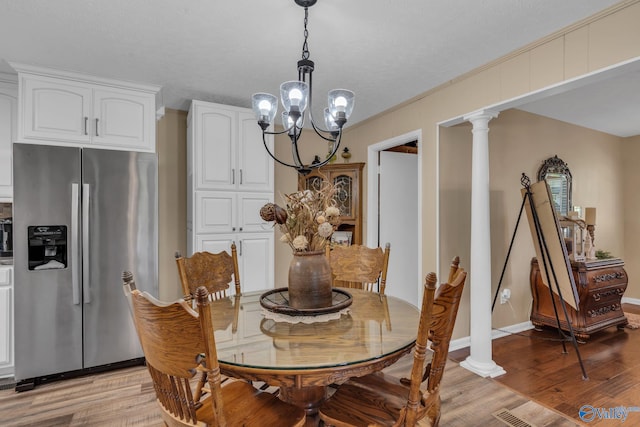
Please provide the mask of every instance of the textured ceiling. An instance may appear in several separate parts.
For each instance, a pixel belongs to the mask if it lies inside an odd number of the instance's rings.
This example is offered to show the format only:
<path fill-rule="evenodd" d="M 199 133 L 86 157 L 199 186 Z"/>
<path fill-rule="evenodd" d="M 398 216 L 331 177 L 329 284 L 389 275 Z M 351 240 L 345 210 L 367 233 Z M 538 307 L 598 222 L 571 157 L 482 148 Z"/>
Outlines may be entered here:
<path fill-rule="evenodd" d="M 304 10 L 291 0 L 68 0 L 0 0 L 0 71 L 12 72 L 7 61 L 71 70 L 106 77 L 163 86 L 162 101 L 166 107 L 187 110 L 191 98 L 249 107 L 251 93 L 263 91 L 277 94 L 280 82 L 297 78 L 295 65 L 301 54 Z M 309 48 L 316 65 L 314 76 L 315 115 L 319 115 L 327 91 L 338 86 L 356 91 L 356 102 L 351 124 L 363 120 L 597 12 L 618 2 L 614 0 L 404 0 L 319 0 L 309 11 Z"/>

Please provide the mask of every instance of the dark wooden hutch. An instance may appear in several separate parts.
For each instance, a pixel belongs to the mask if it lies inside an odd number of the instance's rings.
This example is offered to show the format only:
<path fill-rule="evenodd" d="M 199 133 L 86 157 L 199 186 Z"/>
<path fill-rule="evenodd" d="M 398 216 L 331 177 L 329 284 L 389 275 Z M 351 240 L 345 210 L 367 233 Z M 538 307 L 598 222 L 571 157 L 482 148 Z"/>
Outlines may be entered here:
<path fill-rule="evenodd" d="M 341 214 L 341 224 L 337 230 L 352 232 L 352 244 L 362 244 L 362 174 L 365 163 L 335 163 L 326 165 L 314 170 L 306 176 L 299 175 L 298 180 L 298 186 L 299 190 L 318 188 L 325 179 L 333 183 L 337 189 L 336 199 L 338 203 Z"/>

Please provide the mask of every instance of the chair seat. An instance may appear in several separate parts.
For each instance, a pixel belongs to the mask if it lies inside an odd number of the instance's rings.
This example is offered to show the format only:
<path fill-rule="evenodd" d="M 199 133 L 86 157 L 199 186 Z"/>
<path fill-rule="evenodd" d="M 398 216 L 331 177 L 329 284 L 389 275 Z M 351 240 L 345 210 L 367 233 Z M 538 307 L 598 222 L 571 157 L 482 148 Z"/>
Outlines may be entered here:
<path fill-rule="evenodd" d="M 392 426 L 397 425 L 402 409 L 406 406 L 409 393 L 409 386 L 402 383 L 399 378 L 379 372 L 350 380 L 341 385 L 331 397 L 321 405 L 320 410 L 321 416 L 326 425 L 343 426 Z M 425 406 L 421 405 L 419 412 L 424 412 Z"/>
<path fill-rule="evenodd" d="M 320 408 L 321 418 L 327 426 L 345 427 L 350 426 L 398 426 L 403 415 L 402 410 L 407 404 L 410 388 L 410 381 L 406 378 L 401 378 L 381 372 L 376 372 L 365 376 L 351 379 L 341 385 L 338 389 Z M 431 394 L 423 390 L 421 393 L 423 397 L 417 409 L 417 421 L 427 416 L 428 421 L 425 425 L 437 426 L 440 418 L 440 403 L 439 389 Z"/>
<path fill-rule="evenodd" d="M 260 427 L 269 426 L 304 426 L 306 417 L 305 411 L 301 408 L 294 408 L 280 400 L 276 395 L 258 390 L 248 383 L 241 381 L 234 381 L 221 388 L 223 400 L 224 414 L 228 426 Z M 214 412 L 211 408 L 212 398 L 207 398 L 202 401 L 203 405 L 197 411 L 198 420 L 209 425 L 215 425 L 213 418 Z"/>

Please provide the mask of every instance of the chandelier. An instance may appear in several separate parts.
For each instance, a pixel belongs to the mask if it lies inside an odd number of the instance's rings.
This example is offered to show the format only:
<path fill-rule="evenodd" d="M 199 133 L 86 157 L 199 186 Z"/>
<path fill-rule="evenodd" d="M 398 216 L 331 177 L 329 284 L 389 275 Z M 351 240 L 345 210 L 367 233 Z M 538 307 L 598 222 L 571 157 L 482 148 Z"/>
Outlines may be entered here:
<path fill-rule="evenodd" d="M 280 95 L 283 108 L 282 116 L 283 132 L 270 132 L 266 130 L 273 123 L 278 107 L 278 100 L 274 95 L 266 93 L 257 93 L 252 96 L 252 107 L 262 131 L 264 145 L 269 155 L 277 162 L 285 166 L 295 168 L 299 174 L 306 175 L 313 169 L 325 165 L 334 157 L 340 145 L 343 127 L 346 123 L 353 109 L 355 96 L 353 92 L 345 89 L 334 89 L 328 92 L 328 107 L 324 109 L 324 122 L 325 128 L 321 128 L 314 119 L 312 112 L 312 75 L 314 68 L 314 62 L 309 59 L 310 53 L 308 47 L 308 8 L 314 5 L 317 0 L 294 0 L 296 4 L 304 8 L 305 12 L 304 23 L 304 41 L 302 47 L 302 58 L 297 62 L 298 74 L 298 80 L 283 82 L 280 87 Z M 313 129 L 320 137 L 329 142 L 329 153 L 325 161 L 315 161 L 310 164 L 305 164 L 301 161 L 298 145 L 305 122 L 306 111 L 308 113 L 309 121 Z M 292 162 L 288 162 L 278 159 L 268 146 L 265 135 L 277 135 L 287 133 L 291 139 L 292 149 Z"/>

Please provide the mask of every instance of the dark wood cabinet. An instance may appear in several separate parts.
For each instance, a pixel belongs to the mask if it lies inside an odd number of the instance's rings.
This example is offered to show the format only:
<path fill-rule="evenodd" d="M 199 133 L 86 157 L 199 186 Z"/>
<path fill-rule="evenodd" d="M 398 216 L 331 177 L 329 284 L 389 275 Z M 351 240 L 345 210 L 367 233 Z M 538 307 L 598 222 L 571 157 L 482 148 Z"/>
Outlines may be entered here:
<path fill-rule="evenodd" d="M 617 258 L 580 262 L 572 262 L 571 265 L 579 297 L 578 311 L 566 303 L 568 316 L 571 322 L 577 340 L 587 340 L 592 333 L 613 326 L 623 328 L 628 322 L 622 310 L 621 299 L 627 287 L 628 280 L 623 261 Z M 533 258 L 531 264 L 530 282 L 533 299 L 531 321 L 535 327 L 547 326 L 557 327 L 557 322 L 549 289 L 543 282 L 537 259 Z M 565 332 L 569 330 L 558 295 L 553 292 L 553 299 L 556 304 L 560 321 L 560 326 Z"/>
<path fill-rule="evenodd" d="M 362 244 L 362 173 L 365 163 L 343 163 L 341 164 L 329 164 L 314 170 L 306 176 L 299 175 L 298 182 L 298 186 L 299 190 L 319 188 L 323 181 L 327 180 L 333 183 L 337 190 L 336 198 L 341 214 L 341 224 L 338 229 L 342 231 L 352 231 L 352 244 Z"/>

